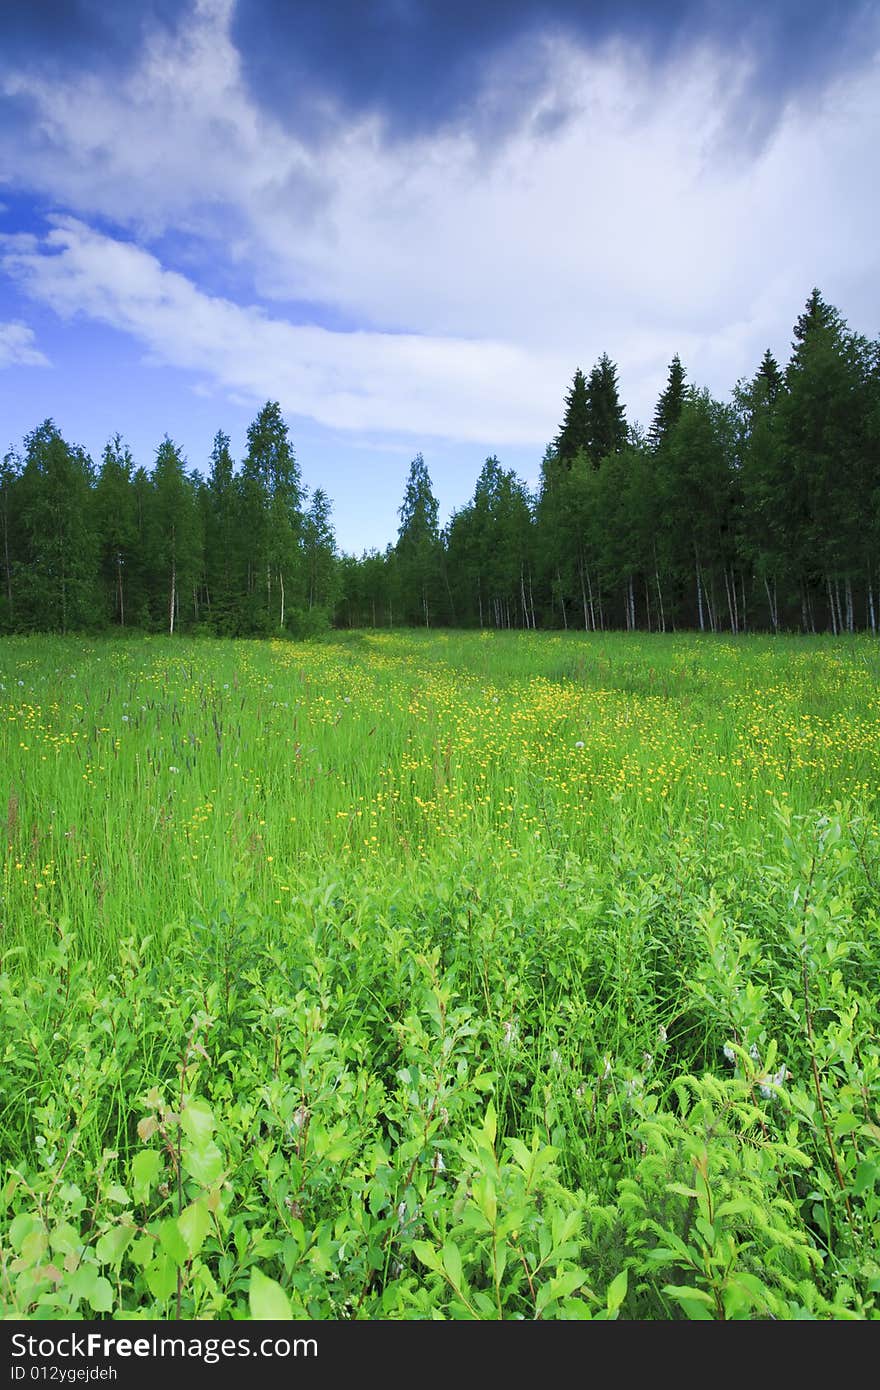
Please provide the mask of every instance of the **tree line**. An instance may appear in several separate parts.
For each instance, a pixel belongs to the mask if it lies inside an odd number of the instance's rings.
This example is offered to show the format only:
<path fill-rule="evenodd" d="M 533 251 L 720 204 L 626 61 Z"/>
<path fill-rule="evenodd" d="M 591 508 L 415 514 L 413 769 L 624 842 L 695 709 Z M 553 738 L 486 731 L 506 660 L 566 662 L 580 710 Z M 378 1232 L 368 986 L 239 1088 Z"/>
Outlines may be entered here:
<path fill-rule="evenodd" d="M 626 422 L 615 365 L 605 353 L 588 375 L 575 371 L 557 437 L 546 447 L 535 492 L 494 456 L 485 459 L 471 500 L 442 527 L 429 473 L 421 453 L 410 464 L 395 542 L 357 557 L 337 552 L 328 497 L 321 487 L 306 493 L 278 402 L 267 402 L 248 430 L 246 454 L 236 469 L 225 433 L 218 431 L 205 475 L 189 469 L 178 447 L 166 435 L 150 471 L 137 466 L 118 435 L 109 442 L 98 467 L 47 420 L 3 459 L 0 486 L 3 588 L 0 600 L 0 631 L 71 630 L 109 626 L 236 635 L 311 634 L 327 626 L 433 626 L 730 631 L 877 631 L 880 577 L 880 344 L 854 333 L 816 289 L 795 324 L 790 359 L 782 368 L 768 349 L 751 379 L 738 382 L 728 403 L 689 383 L 681 359 L 674 355 L 648 431 Z"/>
<path fill-rule="evenodd" d="M 308 498 L 278 402 L 267 402 L 247 430 L 247 452 L 236 472 L 226 433 L 216 433 L 206 476 L 188 468 L 179 447 L 166 436 L 158 448 L 152 470 L 137 465 L 118 434 L 107 445 L 97 470 L 83 450 L 68 444 L 50 419 L 25 438 L 23 455 L 7 452 L 0 475 L 3 593 L 0 602 L 0 631 L 95 629 L 113 625 L 173 633 L 181 629 L 229 635 L 309 634 L 328 624 L 338 599 L 340 574 L 329 499 L 319 487 Z"/>
<path fill-rule="evenodd" d="M 814 288 L 794 327 L 791 357 L 783 369 L 768 349 L 751 379 L 738 381 L 728 403 L 691 384 L 679 356 L 674 355 L 648 431 L 628 425 L 619 396 L 616 366 L 605 353 L 588 375 L 575 371 L 558 435 L 545 451 L 536 494 L 493 456 L 486 460 L 469 503 L 438 531 L 436 506 L 422 456 L 412 463 L 397 544 L 354 560 L 342 559 L 343 593 L 337 617 L 354 625 L 398 621 L 490 627 L 729 631 L 877 631 L 880 589 L 880 343 L 851 332 L 840 314 Z"/>

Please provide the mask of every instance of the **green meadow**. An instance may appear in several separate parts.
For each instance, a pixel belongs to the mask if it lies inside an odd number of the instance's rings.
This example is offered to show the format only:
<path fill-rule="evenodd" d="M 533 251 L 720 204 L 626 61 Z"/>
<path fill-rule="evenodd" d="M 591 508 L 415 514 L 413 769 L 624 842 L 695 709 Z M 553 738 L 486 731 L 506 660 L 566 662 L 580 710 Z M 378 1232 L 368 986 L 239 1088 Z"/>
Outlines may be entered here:
<path fill-rule="evenodd" d="M 33 1319 L 870 1319 L 880 1307 L 880 897 L 880 652 L 872 639 L 386 631 L 339 633 L 308 643 L 149 638 L 4 638 L 0 650 L 0 1055 L 0 1302 L 7 1317 Z"/>

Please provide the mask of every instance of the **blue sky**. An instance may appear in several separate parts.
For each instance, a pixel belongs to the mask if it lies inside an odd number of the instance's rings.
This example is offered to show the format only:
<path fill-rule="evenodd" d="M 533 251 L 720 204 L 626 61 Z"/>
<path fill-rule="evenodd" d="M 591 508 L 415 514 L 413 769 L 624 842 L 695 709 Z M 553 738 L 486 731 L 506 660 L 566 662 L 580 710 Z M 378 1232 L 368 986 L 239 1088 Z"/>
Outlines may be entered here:
<path fill-rule="evenodd" d="M 467 501 L 488 453 L 534 483 L 545 446 L 557 432 L 571 375 L 607 351 L 615 361 L 629 419 L 648 425 L 673 352 L 680 353 L 691 380 L 725 398 L 738 377 L 753 373 L 767 345 L 784 361 L 794 322 L 813 284 L 864 334 L 880 331 L 877 150 L 880 146 L 880 6 L 876 3 L 695 3 L 691 0 L 332 0 L 7 0 L 0 16 L 0 450 L 48 417 L 96 459 L 117 430 L 148 467 L 166 431 L 202 469 L 219 428 L 242 456 L 247 425 L 267 398 L 280 400 L 306 484 L 330 493 L 339 545 L 356 552 L 394 540 L 409 460 L 423 452 L 444 517 Z"/>

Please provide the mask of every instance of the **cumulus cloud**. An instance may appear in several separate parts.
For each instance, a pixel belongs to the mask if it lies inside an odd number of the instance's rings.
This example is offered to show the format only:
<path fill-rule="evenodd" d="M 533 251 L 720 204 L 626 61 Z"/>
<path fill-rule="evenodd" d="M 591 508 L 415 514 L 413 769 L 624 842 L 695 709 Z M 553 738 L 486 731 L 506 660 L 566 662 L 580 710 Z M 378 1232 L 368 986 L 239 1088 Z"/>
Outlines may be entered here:
<path fill-rule="evenodd" d="M 84 315 L 132 335 L 145 346 L 152 361 L 193 371 L 247 400 L 278 398 L 286 412 L 308 416 L 324 424 L 350 430 L 395 430 L 467 440 L 517 443 L 542 441 L 547 419 L 558 404 L 561 362 L 536 358 L 523 349 L 500 342 L 369 332 L 335 332 L 313 325 L 295 325 L 202 291 L 182 274 L 164 269 L 150 252 L 92 230 L 77 219 L 56 216 L 46 237 L 0 237 L 0 258 L 6 271 L 30 294 L 66 316 Z"/>
<path fill-rule="evenodd" d="M 0 322 L 0 368 L 12 366 L 49 366 L 49 360 L 44 353 L 35 347 L 35 336 L 32 329 L 19 321 Z"/>

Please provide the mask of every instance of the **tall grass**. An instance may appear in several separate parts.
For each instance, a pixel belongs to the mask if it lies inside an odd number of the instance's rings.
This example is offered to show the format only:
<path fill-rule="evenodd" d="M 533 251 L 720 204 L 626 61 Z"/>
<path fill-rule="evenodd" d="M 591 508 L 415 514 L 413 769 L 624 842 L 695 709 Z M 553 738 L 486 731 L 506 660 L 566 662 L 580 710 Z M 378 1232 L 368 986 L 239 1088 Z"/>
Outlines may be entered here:
<path fill-rule="evenodd" d="M 0 981 L 7 1090 L 0 1118 L 7 1236 L 0 1293 L 19 1316 L 84 1317 L 96 1313 L 232 1317 L 274 1279 L 296 1316 L 866 1317 L 876 1313 L 878 1224 L 877 898 L 880 674 L 870 641 L 367 632 L 309 644 L 8 638 L 0 651 L 0 816 L 5 817 Z"/>

